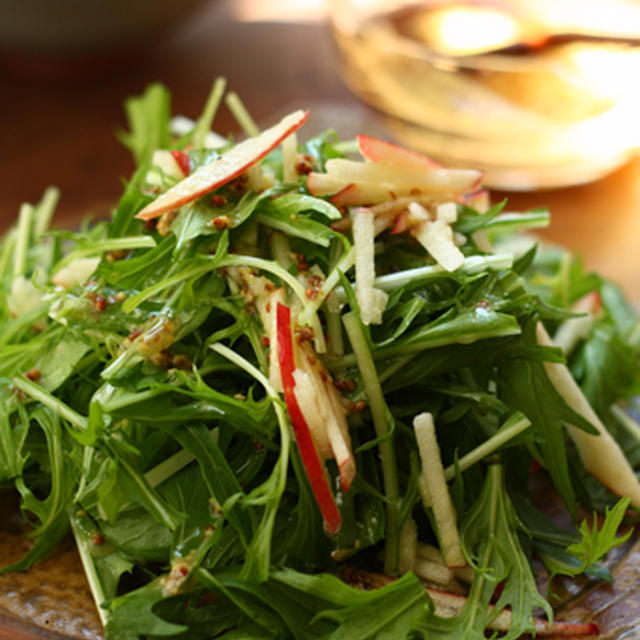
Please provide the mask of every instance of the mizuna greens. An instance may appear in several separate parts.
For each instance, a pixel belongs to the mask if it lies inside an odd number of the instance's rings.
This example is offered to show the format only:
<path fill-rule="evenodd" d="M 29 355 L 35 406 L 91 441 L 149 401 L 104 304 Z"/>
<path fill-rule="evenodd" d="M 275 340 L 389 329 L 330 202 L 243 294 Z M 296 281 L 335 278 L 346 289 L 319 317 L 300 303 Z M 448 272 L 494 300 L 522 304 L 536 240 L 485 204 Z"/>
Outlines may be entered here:
<path fill-rule="evenodd" d="M 70 530 L 75 538 L 109 639 L 165 638 L 479 639 L 491 628 L 512 639 L 525 633 L 579 635 L 594 633 L 593 625 L 553 624 L 551 603 L 538 591 L 530 560 L 536 555 L 551 574 L 608 579 L 600 559 L 628 536 L 617 533 L 629 505 L 640 508 L 640 490 L 634 470 L 640 462 L 640 429 L 633 418 L 633 396 L 638 392 L 640 336 L 639 318 L 616 286 L 592 273 L 567 251 L 534 246 L 521 231 L 548 224 L 548 212 L 504 213 L 502 203 L 489 207 L 476 171 L 444 169 L 427 158 L 366 136 L 342 143 L 332 131 L 299 144 L 296 132 L 308 115 L 297 111 L 261 134 L 242 116 L 249 138 L 241 144 L 209 133 L 225 86 L 218 81 L 199 121 L 171 120 L 168 92 L 156 84 L 126 105 L 131 130 L 121 135 L 138 165 L 111 217 L 68 232 L 49 229 L 58 194 L 51 188 L 37 206 L 26 205 L 0 248 L 0 483 L 19 492 L 23 511 L 33 526 L 31 551 L 3 571 L 23 570 L 50 554 Z M 563 530 L 538 509 L 530 492 L 530 470 L 548 476 L 577 527 Z M 582 520 L 585 511 L 600 511 L 599 527 Z"/>

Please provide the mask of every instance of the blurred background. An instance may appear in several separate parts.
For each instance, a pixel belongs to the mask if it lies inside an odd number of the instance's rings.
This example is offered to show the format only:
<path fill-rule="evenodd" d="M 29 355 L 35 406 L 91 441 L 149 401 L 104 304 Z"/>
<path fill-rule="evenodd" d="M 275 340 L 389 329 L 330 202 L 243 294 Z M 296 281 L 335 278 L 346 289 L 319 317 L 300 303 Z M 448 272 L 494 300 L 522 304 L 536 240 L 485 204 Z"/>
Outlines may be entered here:
<path fill-rule="evenodd" d="M 370 0 L 140 0 L 134 4 L 117 0 L 101 5 L 80 0 L 38 1 L 5 0 L 0 8 L 0 176 L 0 227 L 4 229 L 15 220 L 21 202 L 37 202 L 46 186 L 53 184 L 63 191 L 56 218 L 59 224 L 71 224 L 87 213 L 105 216 L 121 194 L 121 180 L 132 172 L 133 162 L 115 135 L 125 124 L 123 101 L 152 82 L 161 81 L 172 91 L 173 112 L 196 118 L 216 76 L 225 76 L 259 124 L 267 124 L 291 108 L 311 108 L 312 116 L 306 134 L 331 126 L 345 136 L 366 132 L 417 147 L 454 166 L 472 165 L 485 168 L 494 201 L 508 193 L 511 210 L 547 205 L 553 213 L 553 226 L 542 235 L 583 252 L 587 263 L 623 283 L 635 299 L 640 301 L 640 255 L 635 246 L 640 233 L 639 87 L 638 83 L 639 0 L 509 0 L 413 3 Z M 215 128 L 224 133 L 238 129 L 225 107 L 216 118 Z"/>
<path fill-rule="evenodd" d="M 58 186 L 62 195 L 54 221 L 61 227 L 75 226 L 84 215 L 107 216 L 122 192 L 122 181 L 135 169 L 130 155 L 115 136 L 125 125 L 123 102 L 153 82 L 162 82 L 171 90 L 173 113 L 197 118 L 215 78 L 224 75 L 260 125 L 267 125 L 292 108 L 310 108 L 312 116 L 301 137 L 331 126 L 345 137 L 363 132 L 415 146 L 456 167 L 465 164 L 486 168 L 494 203 L 508 196 L 510 211 L 547 205 L 554 223 L 540 235 L 582 253 L 587 264 L 621 283 L 635 302 L 640 304 L 640 162 L 637 151 L 640 137 L 638 51 L 640 0 L 413 0 L 43 0 L 1 0 L 0 15 L 0 233 L 16 220 L 21 202 L 37 202 L 48 185 Z M 33 594 L 41 611 L 29 610 L 28 619 L 55 629 L 54 611 L 61 629 L 70 630 L 62 602 L 69 604 L 77 630 L 100 628 L 78 561 L 68 548 L 58 560 L 39 565 L 26 574 L 0 576 L 7 594 L 41 585 Z M 214 123 L 224 135 L 239 128 L 223 104 Z M 4 551 L 11 555 L 25 539 L 11 538 Z M 32 637 L 7 626 L 4 637 Z M 0 626 L 9 624 L 0 609 Z"/>

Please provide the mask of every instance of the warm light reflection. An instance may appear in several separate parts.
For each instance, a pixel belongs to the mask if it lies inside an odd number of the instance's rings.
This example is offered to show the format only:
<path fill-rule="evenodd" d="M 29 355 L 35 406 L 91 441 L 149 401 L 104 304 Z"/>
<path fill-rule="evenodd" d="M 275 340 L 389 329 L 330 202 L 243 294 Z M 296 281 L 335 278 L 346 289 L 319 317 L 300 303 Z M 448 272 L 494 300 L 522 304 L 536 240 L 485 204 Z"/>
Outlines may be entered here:
<path fill-rule="evenodd" d="M 640 32 L 640 3 L 635 0 L 509 0 L 509 4 L 513 7 L 514 11 L 530 17 L 530 19 L 553 32 L 575 33 L 614 34 L 621 36 L 637 37 Z"/>
<path fill-rule="evenodd" d="M 450 6 L 423 13 L 411 27 L 416 37 L 431 45 L 438 52 L 450 55 L 465 55 L 488 49 L 495 49 L 512 44 L 522 38 L 522 31 L 518 22 L 513 16 L 491 7 L 469 6 Z"/>
<path fill-rule="evenodd" d="M 617 47 L 591 47 L 587 45 L 573 47 L 568 53 L 568 58 L 576 70 L 576 74 L 589 89 L 592 93 L 612 99 L 634 98 L 637 104 L 640 100 L 640 93 L 635 82 L 629 80 L 635 77 L 640 67 L 640 51 Z"/>
<path fill-rule="evenodd" d="M 577 124 L 569 131 L 574 147 L 587 157 L 603 159 L 615 157 L 620 151 L 640 144 L 637 122 L 637 118 L 640 111 L 640 95 L 635 84 L 628 79 L 635 77 L 640 66 L 640 51 L 614 47 L 579 45 L 569 49 L 567 56 L 574 68 L 574 80 L 580 82 L 591 95 L 610 100 L 612 107 L 593 120 Z"/>
<path fill-rule="evenodd" d="M 514 190 L 574 184 L 598 178 L 622 163 L 640 148 L 640 128 L 637 124 L 640 102 L 637 79 L 640 69 L 640 47 L 602 39 L 632 32 L 640 38 L 640 0 L 400 0 L 383 8 L 380 0 L 333 0 L 333 29 L 346 62 L 345 76 L 359 95 L 389 115 L 395 133 L 407 144 L 454 166 L 481 166 L 485 171 L 485 182 Z M 378 12 L 363 10 L 372 4 Z"/>
<path fill-rule="evenodd" d="M 326 19 L 326 0 L 233 0 L 233 11 L 235 19 L 242 22 L 291 22 L 300 23 L 319 22 Z"/>

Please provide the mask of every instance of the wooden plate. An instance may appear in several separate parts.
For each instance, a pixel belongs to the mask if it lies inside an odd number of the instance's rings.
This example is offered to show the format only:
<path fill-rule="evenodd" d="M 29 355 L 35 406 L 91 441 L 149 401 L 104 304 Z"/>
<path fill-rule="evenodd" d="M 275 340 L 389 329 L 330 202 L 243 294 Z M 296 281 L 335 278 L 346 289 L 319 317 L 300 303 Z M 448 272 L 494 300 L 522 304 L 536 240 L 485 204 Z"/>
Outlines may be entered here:
<path fill-rule="evenodd" d="M 70 538 L 65 540 L 49 558 L 25 572 L 0 574 L 0 640 L 67 640 L 71 638 L 86 640 L 97 640 L 102 638 L 102 629 L 74 542 Z M 0 513 L 4 514 L 0 522 L 0 567 L 4 567 L 20 558 L 29 547 L 29 541 L 24 534 L 28 529 L 19 514 L 16 495 L 3 493 L 0 497 Z"/>

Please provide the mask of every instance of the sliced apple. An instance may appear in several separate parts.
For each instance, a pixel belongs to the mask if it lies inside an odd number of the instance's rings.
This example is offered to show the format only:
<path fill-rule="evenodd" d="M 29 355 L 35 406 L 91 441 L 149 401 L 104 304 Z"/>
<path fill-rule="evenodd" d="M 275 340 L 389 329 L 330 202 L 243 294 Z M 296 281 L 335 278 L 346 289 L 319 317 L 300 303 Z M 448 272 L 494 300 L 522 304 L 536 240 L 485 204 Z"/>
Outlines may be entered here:
<path fill-rule="evenodd" d="M 263 324 L 267 333 L 269 340 L 269 382 L 278 392 L 282 392 L 283 390 L 279 364 L 278 347 L 277 316 L 277 304 L 285 304 L 286 296 L 285 289 L 281 287 L 271 293 L 265 307 L 267 316 L 265 320 L 267 324 Z"/>
<path fill-rule="evenodd" d="M 417 558 L 418 532 L 417 526 L 412 516 L 409 514 L 400 530 L 398 537 L 398 553 L 397 574 L 401 576 L 410 571 L 414 571 Z"/>
<path fill-rule="evenodd" d="M 405 232 L 409 227 L 409 216 L 408 211 L 403 211 L 396 217 L 395 221 L 391 230 L 391 235 L 396 235 Z"/>
<path fill-rule="evenodd" d="M 101 260 L 101 256 L 93 257 L 77 258 L 73 260 L 54 274 L 51 279 L 54 285 L 67 289 L 78 284 L 84 284 L 95 271 Z"/>
<path fill-rule="evenodd" d="M 294 393 L 298 404 L 308 426 L 318 456 L 322 462 L 332 457 L 332 451 L 327 429 L 325 408 L 322 401 L 319 388 L 314 384 L 314 380 L 308 372 L 298 367 L 293 371 L 294 383 Z"/>
<path fill-rule="evenodd" d="M 208 164 L 203 166 L 161 195 L 139 212 L 136 217 L 144 220 L 153 219 L 167 212 L 178 208 L 208 193 L 232 180 L 260 160 L 280 143 L 285 138 L 300 127 L 308 119 L 308 111 L 298 110 L 283 118 L 279 123 L 264 131 L 259 135 L 241 142 Z"/>
<path fill-rule="evenodd" d="M 489 192 L 485 189 L 481 189 L 458 196 L 458 202 L 459 202 L 475 209 L 480 213 L 486 212 L 490 207 L 490 197 Z"/>
<path fill-rule="evenodd" d="M 371 210 L 365 207 L 358 207 L 351 210 L 353 241 L 355 256 L 355 294 L 360 310 L 360 318 L 365 325 L 381 323 L 388 297 L 387 293 L 374 287 L 375 275 L 375 222 L 374 215 Z"/>
<path fill-rule="evenodd" d="M 330 198 L 330 202 L 337 207 L 358 206 L 366 206 L 390 202 L 413 196 L 417 199 L 421 199 L 426 195 L 419 187 L 400 186 L 389 183 L 363 182 L 357 183 L 348 183 L 342 182 L 343 187 Z"/>
<path fill-rule="evenodd" d="M 436 219 L 441 221 L 447 224 L 452 224 L 456 222 L 457 218 L 457 205 L 453 202 L 445 202 L 437 205 L 436 210 Z"/>
<path fill-rule="evenodd" d="M 426 412 L 417 415 L 414 419 L 413 423 L 421 464 L 421 473 L 430 498 L 430 504 L 434 517 L 437 533 L 445 563 L 450 568 L 467 566 L 466 560 L 462 551 L 457 525 L 457 515 L 450 496 L 444 473 L 432 415 Z"/>
<path fill-rule="evenodd" d="M 431 196 L 417 196 L 405 196 L 377 204 L 369 207 L 375 217 L 375 235 L 377 236 L 383 231 L 388 228 L 392 229 L 391 234 L 400 233 L 409 228 L 411 220 L 409 219 L 407 209 L 410 204 L 414 202 L 426 206 L 432 206 L 435 199 Z"/>
<path fill-rule="evenodd" d="M 438 168 L 442 166 L 434 160 L 417 152 L 402 147 L 398 145 L 369 136 L 365 135 L 358 135 L 357 138 L 358 147 L 363 157 L 370 161 L 384 163 L 407 168 Z"/>
<path fill-rule="evenodd" d="M 416 558 L 414 569 L 415 574 L 420 578 L 429 582 L 444 587 L 452 583 L 455 577 L 454 571 L 444 564 L 435 562 L 428 559 L 420 558 Z"/>
<path fill-rule="evenodd" d="M 429 219 L 429 213 L 419 204 L 414 202 L 409 204 L 408 208 L 410 220 L 414 219 L 417 224 L 411 231 L 415 237 L 427 250 L 434 259 L 445 269 L 450 272 L 454 271 L 464 263 L 464 256 L 455 243 L 452 229 L 444 219 L 451 216 L 445 212 L 442 217 L 433 221 Z"/>
<path fill-rule="evenodd" d="M 568 405 L 577 413 L 581 415 L 598 430 L 599 435 L 593 435 L 571 425 L 567 425 L 567 430 L 574 442 L 586 470 L 594 476 L 613 493 L 620 496 L 628 496 L 635 507 L 640 508 L 640 483 L 620 447 L 608 431 L 591 406 L 566 365 L 561 363 L 545 362 L 545 368 L 550 380 Z M 536 333 L 538 344 L 545 346 L 554 346 L 543 325 L 538 323 Z"/>
<path fill-rule="evenodd" d="M 334 194 L 345 188 L 346 184 L 344 180 L 339 177 L 331 176 L 325 173 L 314 172 L 310 172 L 307 177 L 307 188 L 312 195 L 317 196 L 325 196 Z"/>
<path fill-rule="evenodd" d="M 190 161 L 188 156 L 185 152 L 178 150 L 172 150 L 171 154 L 173 158 L 176 162 L 184 178 L 190 174 Z"/>
<path fill-rule="evenodd" d="M 171 151 L 164 149 L 158 149 L 153 152 L 151 163 L 153 167 L 147 172 L 146 179 L 147 184 L 154 186 L 162 186 L 164 182 L 162 175 L 158 172 L 158 168 L 164 175 L 177 180 L 183 180 L 184 174 L 176 159 Z"/>
<path fill-rule="evenodd" d="M 482 178 L 482 172 L 474 169 L 412 168 L 376 163 L 359 162 L 342 158 L 334 158 L 327 161 L 325 166 L 327 174 L 340 179 L 348 183 L 355 182 L 390 183 L 399 186 L 407 186 L 437 192 L 464 192 L 477 188 Z"/>
<path fill-rule="evenodd" d="M 294 374 L 295 367 L 291 326 L 291 315 L 289 307 L 277 302 L 277 318 L 278 356 L 286 406 L 289 414 L 294 434 L 309 483 L 328 530 L 330 534 L 335 534 L 340 528 L 342 520 L 328 481 L 326 473 L 314 444 L 309 427 L 299 406 L 294 390 L 295 384 Z"/>
<path fill-rule="evenodd" d="M 455 197 L 461 192 L 457 189 L 434 188 L 432 185 L 424 184 L 413 185 L 409 183 L 401 184 L 386 182 L 366 181 L 360 182 L 344 181 L 340 183 L 336 180 L 332 182 L 326 181 L 327 185 L 331 184 L 332 189 L 318 195 L 332 195 L 329 201 L 337 207 L 358 206 L 366 206 L 408 198 L 412 198 L 417 201 L 424 202 L 431 200 Z"/>
<path fill-rule="evenodd" d="M 331 409 L 331 418 L 327 425 L 327 431 L 333 454 L 338 466 L 342 491 L 348 491 L 356 475 L 356 465 L 352 450 L 350 435 L 341 396 L 333 385 L 333 381 L 327 377 L 324 381 L 326 396 Z"/>
<path fill-rule="evenodd" d="M 296 382 L 295 393 L 303 414 L 310 428 L 316 448 L 322 459 L 334 458 L 339 468 L 341 486 L 344 491 L 348 491 L 355 477 L 356 467 L 351 444 L 351 440 L 342 399 L 327 371 L 318 359 L 309 343 L 301 343 L 299 347 L 299 358 L 293 359 L 299 361 L 300 369 L 293 372 Z M 305 380 L 304 386 L 297 382 Z"/>

